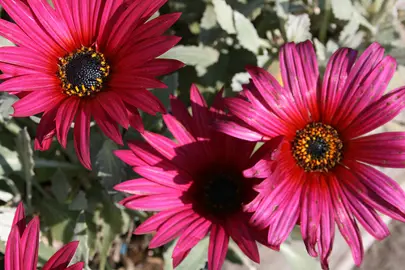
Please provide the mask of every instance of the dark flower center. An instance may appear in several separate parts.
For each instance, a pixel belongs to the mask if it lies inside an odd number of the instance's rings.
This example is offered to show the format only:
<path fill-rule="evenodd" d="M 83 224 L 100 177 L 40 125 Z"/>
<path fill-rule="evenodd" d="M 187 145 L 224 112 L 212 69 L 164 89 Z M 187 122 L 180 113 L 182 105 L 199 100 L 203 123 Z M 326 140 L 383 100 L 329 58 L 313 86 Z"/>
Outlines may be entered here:
<path fill-rule="evenodd" d="M 97 51 L 92 47 L 82 47 L 82 48 L 59 59 L 59 69 L 58 76 L 61 80 L 63 91 L 66 94 L 70 96 L 75 95 L 81 97 L 90 96 L 102 90 L 105 81 L 109 74 L 110 67 L 107 63 L 103 54 Z"/>
<path fill-rule="evenodd" d="M 320 123 L 310 123 L 303 129 L 296 131 L 296 135 L 292 145 L 292 153 L 298 165 L 302 167 L 306 171 L 319 171 L 323 172 L 333 168 L 342 158 L 342 154 L 343 144 L 339 137 L 338 132 L 333 128 L 331 126 Z"/>
<path fill-rule="evenodd" d="M 243 188 L 243 176 L 232 172 L 223 171 L 223 172 L 214 171 L 209 173 L 203 173 L 199 179 L 195 183 L 194 188 L 193 186 L 194 191 L 192 195 L 194 198 L 196 208 L 205 215 L 216 216 L 214 217 L 220 218 L 236 212 L 240 210 L 245 197 L 246 192 Z"/>

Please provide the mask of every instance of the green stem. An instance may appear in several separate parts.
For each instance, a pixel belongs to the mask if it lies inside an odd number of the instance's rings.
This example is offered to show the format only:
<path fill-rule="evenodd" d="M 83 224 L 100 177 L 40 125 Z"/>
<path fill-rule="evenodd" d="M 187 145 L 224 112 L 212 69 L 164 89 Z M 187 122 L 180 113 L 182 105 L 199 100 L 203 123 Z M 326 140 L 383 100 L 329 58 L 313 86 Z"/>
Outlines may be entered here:
<path fill-rule="evenodd" d="M 324 13 L 323 22 L 320 29 L 319 34 L 319 40 L 325 45 L 327 33 L 329 21 L 331 16 L 331 0 L 325 0 L 325 9 Z"/>

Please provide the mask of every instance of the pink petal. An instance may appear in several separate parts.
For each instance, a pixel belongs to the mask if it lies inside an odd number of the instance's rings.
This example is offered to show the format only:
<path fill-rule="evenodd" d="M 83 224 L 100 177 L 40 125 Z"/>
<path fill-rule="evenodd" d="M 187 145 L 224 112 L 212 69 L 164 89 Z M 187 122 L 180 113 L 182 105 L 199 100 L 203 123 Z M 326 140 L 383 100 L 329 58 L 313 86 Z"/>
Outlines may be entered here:
<path fill-rule="evenodd" d="M 13 104 L 14 112 L 13 116 L 18 117 L 26 117 L 30 116 L 49 110 L 58 105 L 66 98 L 66 95 L 59 93 L 55 93 L 43 91 L 37 91 L 29 93 L 29 94 Z"/>
<path fill-rule="evenodd" d="M 69 264 L 74 255 L 79 244 L 79 242 L 78 241 L 74 241 L 67 244 L 57 251 L 46 263 L 43 267 L 42 270 L 50 270 L 65 269 Z"/>
<path fill-rule="evenodd" d="M 265 136 L 270 137 L 276 136 L 280 134 L 286 134 L 289 130 L 284 126 L 279 124 L 279 120 L 277 116 L 270 112 L 263 114 L 262 112 L 258 112 L 254 106 L 250 103 L 240 98 L 228 98 L 225 100 L 226 106 L 232 114 L 244 122 L 248 125 L 256 130 Z"/>
<path fill-rule="evenodd" d="M 307 177 L 301 196 L 302 196 L 301 201 L 302 200 L 300 212 L 300 225 L 302 237 L 305 243 L 307 250 L 310 255 L 314 257 L 319 256 L 315 248 L 317 243 L 317 232 L 320 225 L 321 217 L 320 204 L 319 206 L 320 198 L 320 187 L 317 183 L 317 179 L 311 179 L 311 177 Z"/>
<path fill-rule="evenodd" d="M 330 195 L 331 193 L 335 215 L 336 222 L 341 233 L 344 238 L 352 251 L 352 255 L 356 265 L 359 267 L 363 259 L 364 253 L 360 232 L 355 220 L 354 219 L 348 205 L 348 201 L 347 197 L 343 193 L 338 181 L 335 177 L 329 177 Z"/>
<path fill-rule="evenodd" d="M 21 254 L 20 247 L 20 237 L 19 230 L 18 226 L 13 226 L 8 237 L 5 250 L 4 259 L 4 270 L 25 270 L 22 268 L 21 261 L 21 257 L 20 259 Z"/>
<path fill-rule="evenodd" d="M 336 123 L 338 122 L 336 118 L 332 117 L 336 115 L 337 110 L 341 109 L 340 107 L 344 94 L 343 89 L 346 83 L 348 75 L 357 56 L 357 52 L 348 48 L 340 48 L 333 54 L 328 62 L 324 76 L 323 81 L 322 87 L 320 93 L 320 103 L 322 115 L 322 120 L 327 123 Z"/>
<path fill-rule="evenodd" d="M 145 234 L 150 233 L 157 230 L 161 225 L 163 223 L 167 220 L 176 215 L 179 219 L 180 218 L 184 216 L 188 216 L 195 212 L 193 210 L 189 204 L 188 206 L 184 206 L 176 208 L 174 208 L 164 211 L 162 211 L 156 214 L 149 218 L 145 221 L 139 226 L 135 229 L 134 233 L 139 235 L 141 234 Z"/>
<path fill-rule="evenodd" d="M 363 137 L 349 141 L 346 158 L 357 160 L 378 166 L 394 168 L 405 168 L 405 132 L 387 132 Z"/>
<path fill-rule="evenodd" d="M 259 132 L 255 131 L 250 128 L 247 128 L 236 123 L 231 121 L 216 121 L 214 125 L 216 130 L 218 131 L 226 134 L 243 140 L 252 141 L 260 141 L 268 139 L 268 137 L 259 133 Z"/>
<path fill-rule="evenodd" d="M 365 186 L 391 205 L 399 209 L 403 213 L 405 213 L 405 193 L 402 189 L 399 184 L 392 179 L 381 172 L 367 165 L 361 163 L 355 162 L 345 162 L 345 165 L 347 165 Z"/>
<path fill-rule="evenodd" d="M 310 113 L 305 98 L 307 95 L 312 96 L 316 95 L 316 89 L 309 89 L 305 80 L 304 72 L 302 69 L 301 56 L 298 52 L 294 43 L 287 43 L 281 47 L 279 55 L 281 75 L 282 75 L 284 87 L 291 92 L 299 111 L 306 122 L 310 121 L 309 114 Z M 317 75 L 312 73 L 310 77 L 314 77 Z M 311 70 L 305 71 L 307 72 Z"/>
<path fill-rule="evenodd" d="M 19 46 L 28 48 L 38 53 L 42 53 L 41 48 L 38 48 L 34 43 L 31 38 L 26 35 L 17 24 L 7 21 L 3 19 L 0 19 L 0 35 L 5 38 L 9 40 L 13 43 Z"/>
<path fill-rule="evenodd" d="M 344 132 L 344 134 L 347 134 L 347 137 L 354 138 L 361 135 L 371 131 L 393 119 L 397 115 L 398 115 L 405 106 L 405 87 L 401 87 L 385 95 L 380 99 L 366 108 L 350 125 Z"/>
<path fill-rule="evenodd" d="M 276 79 L 264 69 L 258 67 L 250 66 L 246 67 L 247 72 L 251 75 L 254 86 L 249 88 L 248 87 L 248 91 L 256 90 L 262 98 L 264 104 L 263 105 L 269 109 L 273 110 L 276 115 L 281 119 L 286 119 L 286 122 L 291 122 L 297 125 L 305 121 L 303 117 L 296 106 L 290 106 L 293 102 L 293 97 L 289 91 L 282 88 Z"/>
<path fill-rule="evenodd" d="M 244 220 L 244 217 L 239 216 L 232 219 L 228 219 L 226 223 L 226 228 L 227 232 L 230 236 L 236 243 L 243 252 L 245 254 L 253 261 L 260 264 L 260 258 L 258 248 L 256 242 L 251 233 L 250 229 L 247 225 L 248 223 L 248 219 Z"/>
<path fill-rule="evenodd" d="M 220 225 L 216 224 L 212 224 L 210 236 L 208 255 L 208 268 L 211 270 L 221 270 L 223 264 L 225 259 L 228 248 L 229 238 L 224 228 Z"/>
<path fill-rule="evenodd" d="M 83 269 L 85 265 L 84 262 L 81 262 L 74 264 L 66 268 L 65 270 L 81 270 Z"/>
<path fill-rule="evenodd" d="M 169 171 L 165 170 L 160 167 L 143 166 L 134 168 L 134 171 L 143 177 L 156 183 L 169 187 L 183 191 L 186 191 L 190 187 L 192 180 L 191 176 L 188 175 L 179 171 Z"/>
<path fill-rule="evenodd" d="M 191 144 L 196 142 L 196 140 L 190 132 L 175 118 L 172 115 L 166 114 L 163 117 L 163 119 L 168 128 L 173 135 L 179 143 L 180 144 L 184 145 Z"/>
<path fill-rule="evenodd" d="M 144 89 L 136 89 L 138 90 L 134 90 L 122 91 L 122 95 L 123 99 L 124 102 L 142 110 L 143 111 L 149 114 L 154 115 L 158 112 L 164 113 L 165 109 L 162 103 L 153 94 L 148 91 Z"/>
<path fill-rule="evenodd" d="M 142 119 L 139 112 L 137 108 L 127 105 L 129 123 L 131 127 L 132 127 L 139 132 L 142 133 L 144 132 L 144 127 Z"/>
<path fill-rule="evenodd" d="M 196 220 L 186 228 L 179 238 L 173 251 L 173 257 L 176 257 L 179 252 L 182 251 L 186 251 L 191 249 L 200 241 L 206 236 L 209 231 L 210 227 L 211 229 L 212 222 L 201 217 Z"/>
<path fill-rule="evenodd" d="M 124 206 L 128 208 L 136 210 L 153 211 L 157 211 L 166 210 L 171 208 L 184 206 L 186 204 L 182 201 L 181 197 L 183 194 L 171 188 L 167 188 L 167 193 L 147 195 L 140 196 L 136 195 L 130 197 L 125 201 Z"/>
<path fill-rule="evenodd" d="M 169 189 L 165 186 L 163 186 L 152 181 L 142 178 L 137 178 L 139 179 L 128 180 L 114 186 L 114 189 L 118 191 L 127 193 L 132 194 L 140 195 L 153 194 L 158 194 L 167 193 Z"/>
<path fill-rule="evenodd" d="M 131 166 L 147 166 L 148 164 L 140 158 L 135 155 L 131 150 L 116 150 L 115 149 L 114 154 L 119 158 L 125 163 Z"/>
<path fill-rule="evenodd" d="M 56 65 L 48 58 L 41 56 L 43 55 L 38 55 L 33 51 L 25 48 L 19 47 L 14 47 L 16 46 L 10 47 L 6 46 L 0 48 L 0 62 L 20 66 L 27 68 L 32 69 L 38 72 L 43 72 L 52 73 L 56 72 Z M 55 75 L 54 77 L 47 75 L 48 80 L 44 82 L 52 82 L 56 81 Z M 28 88 L 31 87 L 35 87 L 35 85 L 26 84 Z M 38 76 L 45 77 L 45 74 L 38 74 Z M 39 78 L 33 78 L 34 80 Z"/>
<path fill-rule="evenodd" d="M 113 91 L 109 91 L 104 93 L 101 93 L 97 94 L 96 97 L 101 106 L 106 112 L 109 116 L 111 118 L 117 122 L 126 129 L 128 128 L 129 124 L 127 110 L 123 101 L 122 101 L 120 96 Z"/>
<path fill-rule="evenodd" d="M 176 97 L 172 95 L 170 95 L 170 101 L 171 111 L 173 115 L 177 120 L 181 122 L 184 127 L 190 132 L 194 134 L 193 129 L 193 128 L 195 124 L 191 116 L 190 115 L 188 110 L 184 104 Z"/>
<path fill-rule="evenodd" d="M 195 122 L 195 129 L 194 131 L 196 136 L 203 138 L 209 138 L 210 136 L 209 128 L 207 128 L 212 122 L 205 99 L 204 99 L 196 85 L 192 84 L 190 91 L 190 99 L 193 117 L 193 121 Z"/>
<path fill-rule="evenodd" d="M 91 104 L 91 108 L 93 117 L 97 124 L 100 128 L 103 133 L 116 143 L 123 146 L 123 142 L 121 133 L 119 127 L 114 119 L 110 117 L 111 114 L 106 111 L 101 107 L 99 102 L 95 101 L 94 100 Z"/>
<path fill-rule="evenodd" d="M 345 119 L 341 119 L 341 122 L 350 123 L 369 105 L 381 98 L 396 69 L 396 63 L 395 59 L 390 56 L 386 56 L 383 60 L 382 59 L 372 72 L 371 72 L 362 84 L 357 91 L 350 104 L 350 108 L 348 107 L 344 107 L 347 115 Z"/>
<path fill-rule="evenodd" d="M 71 124 L 73 121 L 80 103 L 80 98 L 72 97 L 70 97 L 60 104 L 56 117 L 56 128 L 57 136 L 58 140 L 63 147 L 66 148 L 68 134 Z"/>
<path fill-rule="evenodd" d="M 53 137 L 54 136 L 56 132 L 55 125 L 55 119 L 57 112 L 58 108 L 57 106 L 56 106 L 49 111 L 46 111 L 42 116 L 39 124 L 37 128 L 36 137 L 36 139 L 41 147 L 39 148 L 43 148 L 44 144 L 42 143 L 49 140 L 52 141 Z"/>
<path fill-rule="evenodd" d="M 345 195 L 350 205 L 350 210 L 363 227 L 365 228 L 367 232 L 376 238 L 376 239 L 381 240 L 387 237 L 390 233 L 388 227 L 374 209 L 364 204 L 357 198 L 356 194 L 352 194 L 350 191 L 344 190 Z"/>
<path fill-rule="evenodd" d="M 155 248 L 166 244 L 171 241 L 177 237 L 189 226 L 195 221 L 201 218 L 197 214 L 193 213 L 187 216 L 176 216 L 178 215 L 173 216 L 160 225 L 156 233 L 152 239 L 149 244 L 149 248 Z"/>
<path fill-rule="evenodd" d="M 132 150 L 135 155 L 141 159 L 147 164 L 152 166 L 156 166 L 158 163 L 160 167 L 168 169 L 174 169 L 175 167 L 157 151 L 148 144 L 144 142 L 138 141 L 132 141 L 128 142 L 128 147 Z"/>
<path fill-rule="evenodd" d="M 21 236 L 23 233 L 26 227 L 26 219 L 25 215 L 24 206 L 23 202 L 20 202 L 18 205 L 13 219 L 12 226 L 16 226 L 18 227 L 19 235 Z"/>
<path fill-rule="evenodd" d="M 50 97 L 53 93 L 49 91 L 59 88 L 58 83 L 56 76 L 51 76 L 46 74 L 36 73 L 37 74 L 32 74 L 16 77 L 5 81 L 0 84 L 0 91 L 14 92 L 27 91 L 40 91 Z"/>
<path fill-rule="evenodd" d="M 39 217 L 34 217 L 27 226 L 25 231 L 21 238 L 20 247 L 21 253 L 21 260 L 24 264 L 24 270 L 36 270 L 37 268 L 38 255 L 39 239 Z"/>
<path fill-rule="evenodd" d="M 90 122 L 91 116 L 89 108 L 89 104 L 84 101 L 82 101 L 79 106 L 78 111 L 76 117 L 74 131 L 74 144 L 77 156 L 79 160 L 83 165 L 87 169 L 91 170 L 90 152 Z"/>

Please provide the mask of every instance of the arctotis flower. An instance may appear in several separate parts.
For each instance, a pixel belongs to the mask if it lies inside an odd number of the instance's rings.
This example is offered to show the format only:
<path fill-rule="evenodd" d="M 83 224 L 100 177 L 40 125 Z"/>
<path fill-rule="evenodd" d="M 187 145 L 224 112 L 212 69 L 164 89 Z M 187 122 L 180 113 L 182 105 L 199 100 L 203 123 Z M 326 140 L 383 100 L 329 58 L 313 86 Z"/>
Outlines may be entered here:
<path fill-rule="evenodd" d="M 171 48 L 179 41 L 178 37 L 161 35 L 180 17 L 179 13 L 166 15 L 147 21 L 167 0 L 71 0 L 53 0 L 53 7 L 45 0 L 0 0 L 0 4 L 9 14 L 16 24 L 0 19 L 0 34 L 18 46 L 0 48 L 0 69 L 3 73 L 0 77 L 4 82 L 0 84 L 0 90 L 16 94 L 21 98 L 14 105 L 14 117 L 24 117 L 43 113 L 37 132 L 36 149 L 45 150 L 49 148 L 54 134 L 64 148 L 67 143 L 67 134 L 74 120 L 74 145 L 79 159 L 86 168 L 91 169 L 89 148 L 90 140 L 90 122 L 92 117 L 104 133 L 117 143 L 123 144 L 118 124 L 126 128 L 130 125 L 139 130 L 144 130 L 138 108 L 149 114 L 166 111 L 161 102 L 146 89 L 166 87 L 155 77 L 172 72 L 183 66 L 182 62 L 156 58 Z"/>
<path fill-rule="evenodd" d="M 394 168 L 405 168 L 405 132 L 390 132 L 371 135 L 364 135 L 394 118 L 405 107 L 405 88 L 401 88 L 384 95 L 384 91 L 396 68 L 396 62 L 391 56 L 384 56 L 384 49 L 377 43 L 371 44 L 356 61 L 356 51 L 343 47 L 334 53 L 329 61 L 321 83 L 315 53 L 312 45 L 309 41 L 299 44 L 289 43 L 283 46 L 280 52 L 280 64 L 284 88 L 265 70 L 255 67 L 246 68 L 252 77 L 252 82 L 246 86 L 240 97 L 226 99 L 226 105 L 231 113 L 238 118 L 239 122 L 223 122 L 218 124 L 218 129 L 230 135 L 250 141 L 265 141 L 264 150 L 268 145 L 271 138 L 283 136 L 285 140 L 270 157 L 271 148 L 254 167 L 244 172 L 245 177 L 268 177 L 259 187 L 260 195 L 245 208 L 249 211 L 255 211 L 251 221 L 260 228 L 269 227 L 268 240 L 270 244 L 278 245 L 285 240 L 295 225 L 300 224 L 302 236 L 310 256 L 320 256 L 323 267 L 328 268 L 327 259 L 332 249 L 335 223 L 350 246 L 355 263 L 360 266 L 363 258 L 363 247 L 357 222 L 377 239 L 384 239 L 390 232 L 376 211 L 405 222 L 405 194 L 397 183 L 370 165 Z"/>
<path fill-rule="evenodd" d="M 37 216 L 26 225 L 23 203 L 20 203 L 15 214 L 11 231 L 7 241 L 5 253 L 5 270 L 36 270 L 38 258 L 39 236 L 40 229 L 39 226 L 39 220 Z M 64 246 L 51 257 L 45 264 L 41 270 L 82 270 L 85 263 L 79 262 L 68 267 L 69 264 L 74 255 L 79 243 L 75 241 Z"/>
<path fill-rule="evenodd" d="M 121 203 L 130 209 L 140 209 L 159 212 L 147 220 L 135 230 L 136 235 L 156 232 L 148 247 L 153 248 L 161 246 L 178 237 L 179 238 L 172 254 L 174 267 L 180 264 L 194 246 L 209 233 L 208 266 L 210 270 L 219 270 L 224 262 L 230 237 L 236 242 L 244 253 L 255 262 L 259 262 L 258 248 L 255 240 L 266 239 L 266 231 L 260 232 L 248 225 L 251 214 L 245 213 L 242 206 L 252 200 L 257 193 L 252 188 L 258 179 L 246 179 L 242 174 L 256 156 L 250 157 L 254 147 L 254 143 L 240 140 L 214 131 L 209 128 L 214 120 L 222 115 L 223 102 L 222 93 L 218 94 L 212 107 L 208 108 L 197 88 L 193 86 L 191 90 L 192 117 L 188 112 L 185 106 L 173 97 L 171 101 L 172 115 L 164 115 L 164 121 L 177 142 L 171 140 L 161 135 L 148 132 L 143 133 L 146 142 L 133 142 L 129 144 L 131 150 L 117 150 L 116 155 L 133 167 L 135 172 L 144 178 L 126 181 L 116 186 L 116 190 L 133 194 Z"/>

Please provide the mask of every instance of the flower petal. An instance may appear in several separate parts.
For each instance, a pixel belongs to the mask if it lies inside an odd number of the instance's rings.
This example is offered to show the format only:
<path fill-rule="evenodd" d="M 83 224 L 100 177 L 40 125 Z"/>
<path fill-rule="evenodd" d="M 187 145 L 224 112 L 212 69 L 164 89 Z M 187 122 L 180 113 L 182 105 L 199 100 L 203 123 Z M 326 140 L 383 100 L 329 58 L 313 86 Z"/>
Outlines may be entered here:
<path fill-rule="evenodd" d="M 39 241 L 39 229 L 40 231 L 39 222 L 39 217 L 34 217 L 27 226 L 26 229 L 21 237 L 20 248 L 21 256 L 21 260 L 24 264 L 24 270 L 36 270 L 37 268 L 38 255 Z"/>
<path fill-rule="evenodd" d="M 60 105 L 55 119 L 56 123 L 56 131 L 58 140 L 63 147 L 66 148 L 68 132 L 69 132 L 71 125 L 76 115 L 76 113 L 78 109 L 80 101 L 80 98 L 72 97 L 70 97 L 63 101 Z"/>
<path fill-rule="evenodd" d="M 76 117 L 74 131 L 74 145 L 78 159 L 83 165 L 87 169 L 91 170 L 90 152 L 90 124 L 91 116 L 89 108 L 88 103 L 84 101 L 81 101 L 78 110 Z"/>
<path fill-rule="evenodd" d="M 21 264 L 21 260 L 20 255 L 21 257 L 20 248 L 21 250 L 20 243 L 20 235 L 18 226 L 14 225 L 11 229 L 10 233 L 7 240 L 4 257 L 4 270 L 24 270 L 22 265 Z"/>
<path fill-rule="evenodd" d="M 48 270 L 65 269 L 69 264 L 74 255 L 79 244 L 79 242 L 78 241 L 74 241 L 65 245 L 54 254 L 46 263 L 43 267 L 42 270 Z"/>
<path fill-rule="evenodd" d="M 54 107 L 59 105 L 66 97 L 66 95 L 59 93 L 51 93 L 43 91 L 36 92 L 32 92 L 22 98 L 13 104 L 14 112 L 13 117 L 26 117 L 34 115 L 45 111 L 50 110 Z"/>
<path fill-rule="evenodd" d="M 210 236 L 209 246 L 208 253 L 208 268 L 211 270 L 221 270 L 223 264 L 225 259 L 228 248 L 229 238 L 225 230 L 221 225 L 217 224 L 212 224 Z"/>

